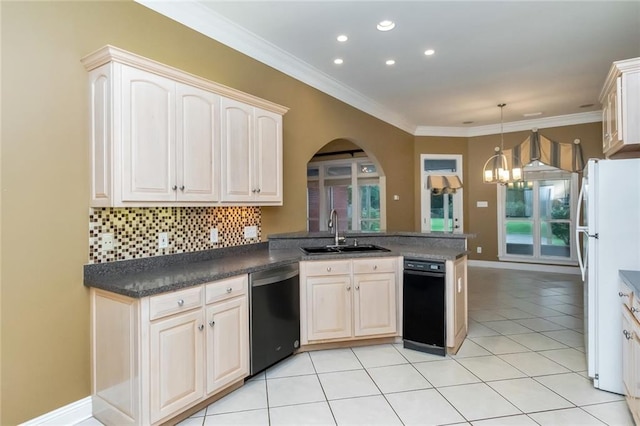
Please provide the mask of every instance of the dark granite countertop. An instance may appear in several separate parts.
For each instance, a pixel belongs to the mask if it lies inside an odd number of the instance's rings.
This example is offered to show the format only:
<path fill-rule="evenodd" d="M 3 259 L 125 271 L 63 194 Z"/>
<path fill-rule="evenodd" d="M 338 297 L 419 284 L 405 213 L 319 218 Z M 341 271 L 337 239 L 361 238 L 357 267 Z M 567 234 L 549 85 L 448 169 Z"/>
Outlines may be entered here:
<path fill-rule="evenodd" d="M 440 248 L 411 244 L 388 244 L 383 246 L 390 252 L 380 252 L 306 255 L 298 248 L 269 248 L 267 242 L 245 246 L 176 255 L 162 256 L 152 258 L 122 261 L 103 264 L 85 265 L 84 272 L 84 285 L 101 289 L 134 298 L 139 298 L 180 289 L 221 279 L 236 275 L 245 274 L 306 260 L 312 260 L 399 256 L 415 259 L 442 260 L 454 260 L 467 254 L 465 250 L 444 247 Z"/>
<path fill-rule="evenodd" d="M 640 297 L 640 271 L 628 270 L 620 270 L 619 275 L 626 284 L 633 289 L 635 295 L 639 295 L 634 297 Z"/>

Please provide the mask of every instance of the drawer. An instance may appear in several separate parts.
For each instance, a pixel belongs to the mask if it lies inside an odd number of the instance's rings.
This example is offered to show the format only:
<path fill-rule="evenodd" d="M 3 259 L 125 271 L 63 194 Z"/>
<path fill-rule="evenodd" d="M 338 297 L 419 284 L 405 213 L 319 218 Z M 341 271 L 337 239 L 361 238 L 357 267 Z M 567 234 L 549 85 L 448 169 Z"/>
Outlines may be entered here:
<path fill-rule="evenodd" d="M 247 294 L 248 282 L 248 275 L 240 275 L 206 284 L 206 295 L 205 299 L 207 304 L 213 303 L 234 297 Z"/>
<path fill-rule="evenodd" d="M 634 295 L 633 290 L 622 281 L 619 281 L 619 292 L 618 294 L 620 298 L 622 303 L 631 309 L 634 297 L 637 301 L 638 295 Z"/>
<path fill-rule="evenodd" d="M 634 294 L 632 299 L 632 303 L 630 309 L 638 323 L 640 323 L 640 299 L 639 294 Z"/>
<path fill-rule="evenodd" d="M 181 312 L 197 308 L 202 306 L 203 298 L 203 285 L 182 290 L 150 297 L 150 320 L 154 320 Z"/>
<path fill-rule="evenodd" d="M 315 261 L 305 262 L 305 270 L 307 276 L 317 276 L 340 275 L 346 275 L 351 274 L 351 260 L 336 260 L 332 261 Z"/>
<path fill-rule="evenodd" d="M 386 257 L 382 258 L 374 258 L 358 259 L 353 261 L 353 270 L 355 274 L 372 273 L 392 272 L 396 272 L 397 268 L 398 262 L 396 257 Z"/>

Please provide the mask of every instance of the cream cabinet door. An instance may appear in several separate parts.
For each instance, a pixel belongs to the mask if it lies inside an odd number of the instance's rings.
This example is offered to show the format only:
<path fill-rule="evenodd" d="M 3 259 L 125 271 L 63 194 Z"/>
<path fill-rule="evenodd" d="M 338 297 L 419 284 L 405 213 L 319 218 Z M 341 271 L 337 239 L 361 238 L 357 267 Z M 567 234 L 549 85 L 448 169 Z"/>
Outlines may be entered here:
<path fill-rule="evenodd" d="M 180 412 L 183 408 L 200 399 L 204 396 L 204 325 L 202 308 L 185 313 L 172 316 L 165 319 L 152 322 L 150 326 L 150 361 L 149 365 L 150 377 L 150 417 L 153 422 Z"/>
<path fill-rule="evenodd" d="M 255 111 L 255 144 L 254 149 L 255 161 L 254 187 L 256 199 L 262 202 L 271 202 L 275 203 L 282 202 L 282 182 L 283 178 L 282 161 L 282 116 L 274 113 L 256 108 Z"/>
<path fill-rule="evenodd" d="M 122 109 L 114 114 L 121 116 L 122 154 L 122 201 L 175 201 L 175 121 L 175 82 L 166 78 L 123 65 L 121 71 L 121 88 L 122 102 L 113 106 Z"/>
<path fill-rule="evenodd" d="M 350 275 L 337 275 L 333 276 L 318 276 L 308 277 L 306 281 L 307 309 L 307 336 L 309 341 L 316 340 L 344 338 L 352 337 L 351 279 Z"/>
<path fill-rule="evenodd" d="M 218 181 L 215 177 L 218 169 L 219 141 L 219 120 L 217 116 L 219 107 L 219 97 L 213 93 L 179 83 L 176 86 L 177 109 L 176 130 L 176 170 L 177 178 L 176 183 L 177 201 L 209 202 L 218 200 Z"/>
<path fill-rule="evenodd" d="M 234 201 L 239 202 L 252 200 L 255 193 L 255 188 L 252 183 L 255 170 L 254 157 L 252 149 L 253 127 L 253 107 L 234 100 L 222 97 L 220 102 L 221 108 L 221 140 L 222 162 L 221 166 L 222 172 L 222 190 L 221 197 L 222 201 Z"/>
<path fill-rule="evenodd" d="M 207 394 L 211 394 L 224 386 L 248 375 L 249 371 L 249 361 L 248 312 L 246 295 L 208 306 L 206 315 L 207 321 L 206 363 L 207 367 Z"/>
<path fill-rule="evenodd" d="M 467 263 L 466 256 L 455 261 L 447 261 L 446 312 L 447 317 L 446 336 L 446 346 L 453 349 L 454 354 L 459 349 L 467 334 L 468 325 L 467 308 Z"/>
<path fill-rule="evenodd" d="M 396 277 L 395 273 L 373 273 L 369 274 L 354 274 L 354 336 L 356 337 L 383 334 L 395 333 L 397 329 L 396 324 Z"/>

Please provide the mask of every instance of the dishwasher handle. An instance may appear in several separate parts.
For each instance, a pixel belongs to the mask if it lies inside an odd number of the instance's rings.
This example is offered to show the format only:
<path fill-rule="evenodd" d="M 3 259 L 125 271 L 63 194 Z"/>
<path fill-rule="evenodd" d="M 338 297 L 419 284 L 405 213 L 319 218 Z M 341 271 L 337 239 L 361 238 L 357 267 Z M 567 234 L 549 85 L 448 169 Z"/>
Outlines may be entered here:
<path fill-rule="evenodd" d="M 283 267 L 257 272 L 250 275 L 250 281 L 251 287 L 257 287 L 272 284 L 290 279 L 299 275 L 299 270 L 296 264 L 289 266 Z"/>
<path fill-rule="evenodd" d="M 404 273 L 406 275 L 416 275 L 432 277 L 440 277 L 444 278 L 446 274 L 442 272 L 430 272 L 414 270 L 406 270 L 405 268 Z"/>

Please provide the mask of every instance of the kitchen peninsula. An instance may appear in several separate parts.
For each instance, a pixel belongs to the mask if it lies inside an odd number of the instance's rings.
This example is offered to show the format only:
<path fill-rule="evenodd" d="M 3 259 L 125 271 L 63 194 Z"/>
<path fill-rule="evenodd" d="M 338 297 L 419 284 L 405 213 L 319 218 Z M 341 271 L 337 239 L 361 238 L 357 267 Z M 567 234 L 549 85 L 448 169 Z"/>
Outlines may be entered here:
<path fill-rule="evenodd" d="M 402 334 L 402 259 L 441 261 L 447 265 L 447 333 L 446 347 L 451 352 L 456 352 L 466 335 L 466 239 L 471 236 L 460 234 L 395 232 L 389 233 L 346 233 L 346 244 L 351 247 L 370 245 L 382 246 L 386 251 L 311 254 L 303 254 L 302 247 L 330 245 L 334 238 L 327 233 L 303 233 L 272 235 L 267 242 L 220 249 L 84 266 L 84 284 L 91 288 L 94 417 L 106 424 L 157 424 L 186 415 L 242 385 L 249 373 L 248 334 L 249 274 L 291 264 L 300 264 L 300 295 L 301 351 L 354 343 L 360 340 L 400 339 Z M 337 300 L 347 309 L 327 309 L 327 300 Z"/>

